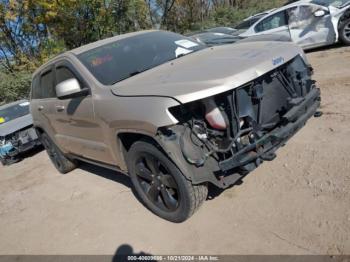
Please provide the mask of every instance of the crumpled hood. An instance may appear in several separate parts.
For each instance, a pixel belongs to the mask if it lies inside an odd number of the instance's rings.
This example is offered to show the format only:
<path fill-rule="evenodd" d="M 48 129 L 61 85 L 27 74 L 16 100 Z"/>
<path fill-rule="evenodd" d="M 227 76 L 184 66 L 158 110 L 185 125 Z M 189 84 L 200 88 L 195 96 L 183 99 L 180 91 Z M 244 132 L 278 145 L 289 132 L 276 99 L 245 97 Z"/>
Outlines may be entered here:
<path fill-rule="evenodd" d="M 33 125 L 33 120 L 31 114 L 29 114 L 12 120 L 11 121 L 0 124 L 0 137 L 3 137 L 13 133 L 28 126 Z"/>
<path fill-rule="evenodd" d="M 294 44 L 281 42 L 251 42 L 208 48 L 161 65 L 152 69 L 118 83 L 111 87 L 113 94 L 121 96 L 158 96 L 171 97 L 176 99 L 182 103 L 190 102 L 218 94 L 243 85 L 270 71 L 295 57 L 299 54 L 305 57 L 302 49 Z"/>

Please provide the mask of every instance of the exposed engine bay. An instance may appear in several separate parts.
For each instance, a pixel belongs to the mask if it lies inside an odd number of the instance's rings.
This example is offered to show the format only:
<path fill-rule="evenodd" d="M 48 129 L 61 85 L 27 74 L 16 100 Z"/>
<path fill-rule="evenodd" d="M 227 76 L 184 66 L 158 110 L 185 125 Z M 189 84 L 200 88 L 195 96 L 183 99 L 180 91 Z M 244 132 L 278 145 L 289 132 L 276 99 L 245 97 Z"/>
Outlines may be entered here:
<path fill-rule="evenodd" d="M 211 182 L 223 188 L 228 186 L 237 180 L 240 176 L 225 182 L 224 180 L 229 178 L 231 174 L 244 174 L 253 170 L 264 161 L 272 160 L 276 157 L 275 151 L 303 126 L 307 120 L 315 114 L 320 104 L 320 90 L 316 88 L 315 81 L 311 80 L 312 68 L 306 65 L 302 57 L 298 56 L 291 61 L 239 88 L 211 97 L 172 108 L 168 111 L 179 121 L 178 125 L 161 131 L 169 139 L 176 137 L 182 155 L 191 168 L 200 170 L 197 177 L 200 183 L 204 168 L 212 171 L 215 177 Z"/>
<path fill-rule="evenodd" d="M 33 126 L 29 126 L 8 135 L 0 137 L 0 159 L 3 164 L 10 164 L 14 162 L 18 161 L 18 154 L 26 151 L 40 144 L 41 144 L 39 140 L 36 132 Z"/>

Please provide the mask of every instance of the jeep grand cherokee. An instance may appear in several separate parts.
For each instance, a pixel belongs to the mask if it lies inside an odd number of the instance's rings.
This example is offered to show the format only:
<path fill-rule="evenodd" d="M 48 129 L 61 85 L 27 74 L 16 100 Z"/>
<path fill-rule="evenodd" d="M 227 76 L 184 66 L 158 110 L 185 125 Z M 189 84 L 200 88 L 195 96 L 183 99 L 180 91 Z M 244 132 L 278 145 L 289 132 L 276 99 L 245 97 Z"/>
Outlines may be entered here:
<path fill-rule="evenodd" d="M 220 188 L 228 188 L 266 160 L 274 160 L 276 151 L 314 115 L 320 104 L 320 92 L 311 78 L 312 70 L 302 50 L 292 43 L 274 42 L 250 42 L 209 48 L 181 35 L 163 31 L 145 31 L 108 38 L 70 51 L 60 55 L 39 68 L 33 75 L 31 106 L 35 126 L 53 163 L 61 173 L 67 173 L 76 167 L 78 159 L 128 173 L 137 192 L 144 205 L 160 217 L 175 222 L 181 222 L 189 218 L 207 197 L 208 182 Z"/>

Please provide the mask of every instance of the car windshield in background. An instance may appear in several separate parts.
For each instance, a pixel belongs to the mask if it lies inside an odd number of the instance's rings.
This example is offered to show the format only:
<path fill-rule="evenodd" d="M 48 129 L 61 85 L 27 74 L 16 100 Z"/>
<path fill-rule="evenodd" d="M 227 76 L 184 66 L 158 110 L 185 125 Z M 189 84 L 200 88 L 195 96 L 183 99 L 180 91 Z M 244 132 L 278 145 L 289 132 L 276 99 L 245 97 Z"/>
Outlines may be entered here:
<path fill-rule="evenodd" d="M 207 47 L 190 38 L 185 37 L 181 35 L 169 32 L 158 31 L 138 35 L 120 40 L 89 50 L 77 56 L 80 60 L 96 78 L 100 82 L 105 85 L 111 85 L 128 78 L 182 56 L 187 55 Z"/>
<path fill-rule="evenodd" d="M 314 0 L 310 2 L 312 3 L 324 6 L 329 6 L 340 7 L 344 6 L 348 4 L 350 4 L 350 1 L 348 0 Z"/>
<path fill-rule="evenodd" d="M 29 102 L 24 102 L 19 104 L 18 104 L 4 108 L 5 109 L 0 109 L 0 125 L 15 119 L 29 114 Z"/>

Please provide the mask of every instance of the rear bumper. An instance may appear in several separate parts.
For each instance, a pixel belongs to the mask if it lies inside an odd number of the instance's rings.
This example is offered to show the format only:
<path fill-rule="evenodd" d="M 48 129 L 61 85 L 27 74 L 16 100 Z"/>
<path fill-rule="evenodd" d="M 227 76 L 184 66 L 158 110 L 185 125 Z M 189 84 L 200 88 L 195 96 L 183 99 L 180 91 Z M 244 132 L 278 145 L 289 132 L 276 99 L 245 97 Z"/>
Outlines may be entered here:
<path fill-rule="evenodd" d="M 232 157 L 218 163 L 221 170 L 226 172 L 235 168 L 241 167 L 247 171 L 251 171 L 261 164 L 265 160 L 272 160 L 276 157 L 275 152 L 279 148 L 286 143 L 288 139 L 292 137 L 296 132 L 302 128 L 305 124 L 316 112 L 320 105 L 320 90 L 316 87 L 301 101 L 283 116 L 283 121 L 285 124 L 273 130 L 254 143 L 244 148 Z M 224 188 L 233 184 L 242 177 L 235 175 L 230 175 L 223 178 L 217 186 Z"/>

